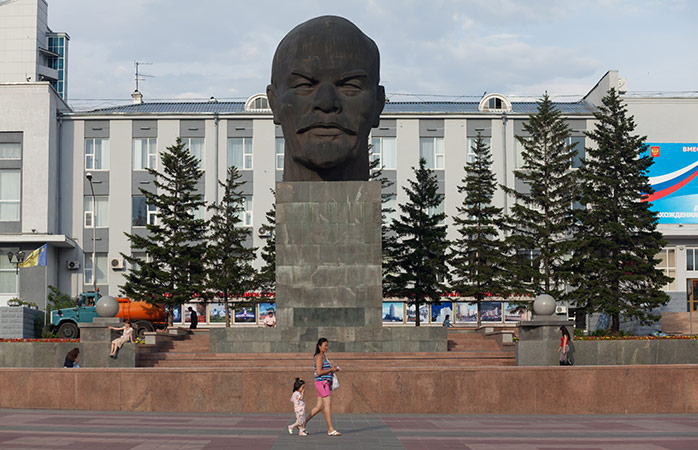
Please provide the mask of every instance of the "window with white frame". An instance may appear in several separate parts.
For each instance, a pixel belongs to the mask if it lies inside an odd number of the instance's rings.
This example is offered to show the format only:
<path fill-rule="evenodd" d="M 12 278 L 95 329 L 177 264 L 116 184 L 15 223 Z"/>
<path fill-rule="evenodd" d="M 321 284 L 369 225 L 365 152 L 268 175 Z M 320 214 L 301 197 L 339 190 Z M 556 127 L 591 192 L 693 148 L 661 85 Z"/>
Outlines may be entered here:
<path fill-rule="evenodd" d="M 523 154 L 525 150 L 524 145 L 518 140 L 520 139 L 515 139 L 515 151 L 516 155 L 515 162 L 515 168 L 519 169 L 523 168 L 523 167 L 525 163 L 523 158 Z M 531 138 L 524 138 L 525 139 L 527 140 Z"/>
<path fill-rule="evenodd" d="M 153 225 L 157 225 L 159 224 L 158 217 L 158 213 L 157 209 L 154 205 L 148 204 L 147 207 L 147 224 Z"/>
<path fill-rule="evenodd" d="M 228 167 L 234 166 L 240 170 L 251 170 L 253 162 L 252 155 L 252 138 L 248 137 L 237 137 L 233 138 L 228 138 Z"/>
<path fill-rule="evenodd" d="M 240 212 L 240 218 L 241 222 L 240 226 L 250 227 L 253 223 L 253 195 L 244 195 L 244 200 L 243 204 L 244 210 Z"/>
<path fill-rule="evenodd" d="M 87 228 L 98 227 L 107 227 L 109 222 L 108 213 L 108 197 L 104 197 L 98 196 L 94 198 L 91 196 L 84 196 L 84 226 Z"/>
<path fill-rule="evenodd" d="M 581 136 L 572 136 L 567 139 L 566 144 L 569 145 L 574 145 L 574 150 L 578 151 L 574 157 L 572 163 L 572 168 L 578 168 L 582 167 L 585 157 L 585 137 Z"/>
<path fill-rule="evenodd" d="M 467 138 L 467 143 L 466 162 L 471 163 L 475 161 L 475 154 L 474 149 L 476 138 L 474 137 Z M 491 148 L 491 137 L 482 137 L 483 143 L 489 148 Z"/>
<path fill-rule="evenodd" d="M 20 169 L 0 169 L 0 222 L 15 222 L 20 220 L 21 176 Z"/>
<path fill-rule="evenodd" d="M 671 281 L 663 287 L 665 291 L 672 291 L 676 290 L 676 269 L 675 248 L 663 248 L 656 257 L 659 261 L 656 267 L 664 272 L 666 276 L 670 277 Z"/>
<path fill-rule="evenodd" d="M 698 248 L 692 247 L 686 247 L 686 270 L 690 271 L 694 271 L 698 270 Z"/>
<path fill-rule="evenodd" d="M 133 196 L 132 199 L 132 226 L 134 227 L 145 226 L 147 222 L 147 209 L 146 200 L 144 196 Z"/>
<path fill-rule="evenodd" d="M 18 292 L 18 278 L 14 264 L 10 263 L 7 255 L 10 250 L 14 253 L 18 251 L 18 248 L 0 248 L 0 294 L 9 294 L 16 295 Z"/>
<path fill-rule="evenodd" d="M 197 208 L 193 209 L 192 212 L 193 219 L 198 220 L 204 220 L 205 218 L 205 211 L 206 209 L 205 205 L 202 205 Z"/>
<path fill-rule="evenodd" d="M 108 255 L 97 253 L 96 256 L 96 278 L 97 284 L 108 284 Z M 84 253 L 84 284 L 89 285 L 94 283 L 93 277 L 94 273 L 92 263 L 92 253 Z"/>
<path fill-rule="evenodd" d="M 187 150 L 194 156 L 198 159 L 199 163 L 198 169 L 203 169 L 204 151 L 204 138 L 181 138 L 182 142 Z"/>
<path fill-rule="evenodd" d="M 85 141 L 85 170 L 109 170 L 109 139 L 105 138 L 87 138 Z"/>
<path fill-rule="evenodd" d="M 372 145 L 371 152 L 371 162 L 377 160 L 379 161 L 377 169 L 396 169 L 396 137 L 373 137 L 371 141 Z"/>
<path fill-rule="evenodd" d="M 431 169 L 444 169 L 445 150 L 444 139 L 441 137 L 430 137 L 428 138 L 420 138 L 420 158 L 424 158 L 426 161 L 426 168 Z"/>
<path fill-rule="evenodd" d="M 21 143 L 17 142 L 15 143 L 0 143 L 0 160 L 17 160 L 21 159 Z"/>
<path fill-rule="evenodd" d="M 275 140 L 275 146 L 276 166 L 276 170 L 284 170 L 284 152 L 285 142 L 283 137 L 277 137 Z"/>
<path fill-rule="evenodd" d="M 155 170 L 157 162 L 157 153 L 156 138 L 133 138 L 133 170 L 144 170 L 148 168 Z"/>
<path fill-rule="evenodd" d="M 427 208 L 427 213 L 430 217 L 435 215 L 444 213 L 445 197 L 443 194 L 438 194 L 438 196 L 441 200 L 439 204 L 435 207 L 431 207 L 431 206 Z M 438 223 L 442 224 L 445 222 L 442 220 Z"/>

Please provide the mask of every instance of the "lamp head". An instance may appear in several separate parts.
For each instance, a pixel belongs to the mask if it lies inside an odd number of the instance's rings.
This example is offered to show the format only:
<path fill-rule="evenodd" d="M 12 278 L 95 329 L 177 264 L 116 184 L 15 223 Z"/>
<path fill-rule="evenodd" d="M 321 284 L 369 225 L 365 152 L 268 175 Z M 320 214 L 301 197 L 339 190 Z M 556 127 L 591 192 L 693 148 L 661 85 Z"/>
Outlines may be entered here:
<path fill-rule="evenodd" d="M 12 251 L 8 251 L 7 255 L 8 257 L 9 262 L 11 263 L 13 262 L 13 258 L 14 254 Z"/>
<path fill-rule="evenodd" d="M 91 181 L 92 179 L 92 174 L 89 172 L 88 171 L 85 175 L 88 181 Z"/>
<path fill-rule="evenodd" d="M 24 251 L 20 250 L 15 254 L 15 255 L 18 261 L 19 262 L 23 262 L 24 260 L 25 255 Z"/>

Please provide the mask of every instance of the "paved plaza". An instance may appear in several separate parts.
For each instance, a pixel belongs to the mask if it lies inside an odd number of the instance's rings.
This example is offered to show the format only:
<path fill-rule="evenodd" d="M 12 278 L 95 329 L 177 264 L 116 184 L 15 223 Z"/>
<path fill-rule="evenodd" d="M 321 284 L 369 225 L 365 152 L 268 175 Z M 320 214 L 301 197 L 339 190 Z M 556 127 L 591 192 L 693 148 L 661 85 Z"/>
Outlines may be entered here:
<path fill-rule="evenodd" d="M 382 415 L 337 415 L 334 419 L 336 428 L 344 434 L 340 437 L 328 437 L 323 417 L 316 417 L 309 425 L 310 436 L 289 435 L 285 429 L 292 419 L 292 414 L 187 414 L 30 410 L 0 410 L 0 449 L 67 449 L 172 450 L 226 449 L 461 449 L 484 450 L 494 449 L 515 450 L 556 449 L 633 450 L 685 450 L 698 448 L 698 415 L 516 416 Z"/>

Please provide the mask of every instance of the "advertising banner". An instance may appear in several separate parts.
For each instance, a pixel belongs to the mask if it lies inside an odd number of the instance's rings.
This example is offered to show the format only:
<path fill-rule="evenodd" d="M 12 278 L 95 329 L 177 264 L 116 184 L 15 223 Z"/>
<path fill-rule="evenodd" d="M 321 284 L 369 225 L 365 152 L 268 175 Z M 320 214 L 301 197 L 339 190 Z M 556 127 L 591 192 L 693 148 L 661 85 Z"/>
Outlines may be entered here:
<path fill-rule="evenodd" d="M 647 152 L 654 161 L 648 172 L 650 183 L 655 192 L 646 199 L 652 203 L 651 210 L 658 212 L 658 223 L 663 224 L 685 224 L 698 223 L 698 180 L 693 179 L 698 175 L 698 143 L 647 143 Z"/>

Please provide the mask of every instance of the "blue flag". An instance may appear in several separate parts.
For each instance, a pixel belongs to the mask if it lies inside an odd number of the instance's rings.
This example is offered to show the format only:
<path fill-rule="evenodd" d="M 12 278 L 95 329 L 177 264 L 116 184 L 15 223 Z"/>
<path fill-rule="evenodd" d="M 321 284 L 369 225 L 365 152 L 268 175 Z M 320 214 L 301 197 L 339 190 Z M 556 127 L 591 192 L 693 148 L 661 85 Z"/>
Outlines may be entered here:
<path fill-rule="evenodd" d="M 45 244 L 32 252 L 25 260 L 25 261 L 19 264 L 19 267 L 24 268 L 39 266 L 47 266 L 47 244 Z"/>

